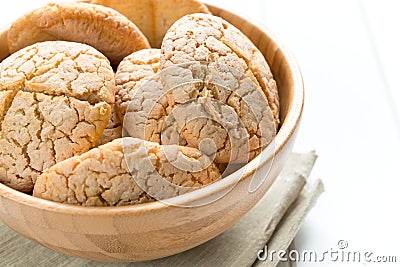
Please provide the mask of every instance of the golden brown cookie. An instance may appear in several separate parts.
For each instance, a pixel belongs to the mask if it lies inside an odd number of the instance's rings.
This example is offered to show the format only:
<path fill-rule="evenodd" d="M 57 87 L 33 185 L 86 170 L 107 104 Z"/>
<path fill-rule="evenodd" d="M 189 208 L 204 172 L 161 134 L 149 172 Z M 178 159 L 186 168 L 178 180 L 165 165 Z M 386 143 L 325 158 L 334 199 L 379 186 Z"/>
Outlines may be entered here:
<path fill-rule="evenodd" d="M 92 0 L 91 3 L 107 6 L 119 11 L 138 26 L 149 40 L 152 47 L 159 48 L 161 45 L 164 35 L 173 23 L 185 15 L 195 13 L 210 13 L 207 7 L 199 1 L 195 0 Z"/>
<path fill-rule="evenodd" d="M 24 192 L 28 192 L 32 190 L 37 177 L 45 170 L 60 161 L 85 152 L 95 145 L 110 119 L 111 105 L 114 101 L 115 84 L 113 71 L 106 57 L 92 47 L 82 44 L 60 41 L 51 41 L 34 44 L 13 54 L 1 63 L 0 77 L 1 115 L 0 158 L 0 181 L 11 187 Z"/>
<path fill-rule="evenodd" d="M 174 65 L 194 61 L 217 62 L 221 64 L 229 64 L 229 57 L 237 57 L 245 64 L 247 71 L 251 72 L 267 97 L 269 106 L 272 112 L 277 129 L 279 125 L 279 98 L 277 88 L 268 64 L 262 54 L 254 44 L 239 30 L 221 18 L 206 14 L 192 14 L 184 17 L 178 21 L 170 28 L 163 41 L 161 55 L 161 69 Z"/>
<path fill-rule="evenodd" d="M 220 179 L 218 168 L 213 164 L 197 150 L 192 148 L 173 146 L 162 146 L 158 144 L 133 138 L 121 138 L 89 151 L 81 155 L 66 160 L 55 165 L 42 174 L 38 179 L 33 192 L 34 196 L 58 202 L 78 205 L 93 206 L 114 206 L 136 204 L 150 201 L 164 199 L 185 193 L 199 187 L 204 186 Z"/>
<path fill-rule="evenodd" d="M 198 62 L 188 66 L 176 66 L 134 82 L 129 82 L 134 79 L 125 79 L 123 84 L 127 98 L 122 104 L 126 105 L 123 126 L 130 136 L 163 144 L 173 144 L 188 145 L 198 148 L 210 157 L 215 157 L 216 163 L 227 163 L 231 162 L 243 163 L 255 157 L 273 138 L 275 134 L 275 127 L 266 97 L 262 91 L 244 71 L 244 68 L 234 70 L 214 64 L 205 65 Z M 230 82 L 230 89 L 210 83 L 211 79 L 218 84 Z M 120 66 L 125 66 L 124 61 Z M 214 144 L 208 142 L 212 140 Z"/>
<path fill-rule="evenodd" d="M 136 26 L 136 25 L 124 16 L 113 9 L 93 4 L 72 2 L 66 3 L 51 3 L 36 9 L 25 15 L 13 23 L 8 34 L 8 41 L 10 52 L 12 53 L 20 49 L 37 42 L 53 40 L 62 40 L 83 43 L 90 45 L 94 47 L 108 57 L 112 64 L 116 65 L 126 56 L 138 50 L 149 48 L 149 44 L 146 38 Z"/>
<path fill-rule="evenodd" d="M 174 99 L 169 98 L 169 105 L 175 105 L 188 101 L 187 106 L 174 113 L 175 118 L 179 125 L 188 144 L 193 147 L 200 147 L 203 141 L 209 139 L 213 141 L 216 151 L 216 163 L 222 163 L 233 162 L 238 163 L 245 162 L 253 158 L 274 139 L 279 118 L 277 90 L 267 63 L 256 47 L 238 30 L 220 18 L 206 14 L 192 14 L 184 17 L 176 22 L 167 33 L 163 41 L 161 52 L 160 66 L 164 90 L 177 87 L 181 84 L 191 82 L 193 86 L 184 85 Z M 195 98 L 200 100 L 196 102 L 188 102 Z M 274 101 L 270 102 L 271 95 Z M 201 83 L 196 85 L 200 79 Z"/>

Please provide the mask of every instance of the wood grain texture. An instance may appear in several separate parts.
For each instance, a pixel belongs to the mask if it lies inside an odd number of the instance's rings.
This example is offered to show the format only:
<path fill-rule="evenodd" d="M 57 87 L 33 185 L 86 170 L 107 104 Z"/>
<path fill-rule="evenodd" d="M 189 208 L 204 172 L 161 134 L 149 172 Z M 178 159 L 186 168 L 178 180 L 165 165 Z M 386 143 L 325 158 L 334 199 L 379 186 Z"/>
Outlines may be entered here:
<path fill-rule="evenodd" d="M 4 237 L 0 242 L 0 247 L 6 249 L 0 251 L 0 258 L 5 266 L 23 266 L 29 263 L 35 266 L 79 266 L 98 266 L 109 267 L 116 266 L 120 267 L 129 266 L 141 267 L 162 266 L 251 266 L 257 259 L 257 253 L 273 236 L 272 243 L 277 239 L 275 233 L 278 226 L 279 236 L 287 237 L 290 232 L 290 238 L 294 237 L 296 231 L 283 232 L 287 227 L 283 228 L 283 225 L 287 225 L 286 220 L 294 217 L 287 215 L 295 210 L 305 211 L 296 213 L 299 222 L 303 220 L 309 207 L 306 202 L 297 200 L 306 183 L 306 179 L 310 174 L 316 159 L 315 152 L 300 154 L 295 153 L 291 154 L 282 172 L 266 194 L 254 208 L 232 227 L 222 234 L 206 243 L 197 247 L 179 254 L 161 259 L 132 264 L 123 264 L 101 263 L 70 257 L 54 253 L 18 235 L 0 223 L 0 236 Z M 290 266 L 291 262 L 284 262 L 279 267 Z M 290 223 L 297 222 L 297 220 L 289 220 Z M 286 249 L 287 245 L 279 248 Z"/>
<path fill-rule="evenodd" d="M 74 256 L 102 261 L 117 261 L 122 262 L 148 260 L 167 256 L 181 252 L 202 244 L 225 231 L 242 217 L 263 197 L 282 169 L 293 146 L 303 108 L 303 85 L 300 72 L 294 60 L 276 40 L 269 31 L 256 26 L 237 15 L 209 5 L 211 12 L 224 18 L 243 31 L 259 48 L 269 63 L 278 85 L 281 101 L 281 126 L 274 143 L 261 155 L 247 165 L 246 172 L 237 184 L 240 174 L 238 171 L 223 180 L 203 189 L 175 198 L 176 204 L 195 204 L 219 195 L 224 196 L 207 205 L 188 208 L 182 208 L 157 202 L 125 207 L 93 208 L 64 205 L 35 198 L 18 192 L 0 184 L 0 218 L 10 227 L 21 234 L 53 250 Z M 253 179 L 263 182 L 255 192 L 249 193 L 249 187 Z M 0 42 L 0 49 L 4 55 L 7 48 L 6 43 Z"/>

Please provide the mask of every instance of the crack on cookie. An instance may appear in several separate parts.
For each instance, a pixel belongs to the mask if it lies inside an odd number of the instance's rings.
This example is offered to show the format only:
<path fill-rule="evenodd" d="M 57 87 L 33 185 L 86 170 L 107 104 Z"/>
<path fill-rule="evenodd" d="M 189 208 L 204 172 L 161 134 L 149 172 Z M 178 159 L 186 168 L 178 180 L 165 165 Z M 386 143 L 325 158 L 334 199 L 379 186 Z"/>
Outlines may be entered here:
<path fill-rule="evenodd" d="M 241 54 L 235 51 L 233 46 L 228 43 L 227 41 L 223 40 L 221 40 L 223 44 L 230 48 L 235 54 L 245 62 L 246 62 L 249 72 L 250 70 L 256 79 L 258 84 L 261 88 L 268 100 L 269 108 L 272 110 L 274 110 L 273 114 L 277 127 L 279 124 L 279 114 L 277 114 L 277 109 L 279 112 L 279 108 L 277 108 L 277 105 L 275 99 L 271 94 L 271 89 L 268 83 L 274 78 L 270 77 L 265 77 L 269 80 L 267 84 L 264 83 L 262 77 L 258 71 L 254 71 L 251 66 L 252 64 L 251 62 L 255 54 L 260 53 L 253 49 L 252 50 L 252 58 L 248 59 Z M 274 96 L 276 97 L 275 93 Z"/>
<path fill-rule="evenodd" d="M 97 142 L 95 147 L 105 144 L 114 140 L 118 138 L 122 138 L 123 132 L 122 124 L 115 110 L 115 104 L 114 104 L 111 109 L 111 117 L 108 123 L 101 136 Z"/>
<path fill-rule="evenodd" d="M 59 124 L 55 124 L 44 114 L 38 104 L 42 102 L 45 107 L 46 103 L 58 102 L 59 97 L 38 93 L 19 92 L 30 97 L 25 100 L 22 97 L 20 101 L 25 101 L 27 105 L 32 101 L 27 107 L 26 111 L 22 108 L 14 107 L 13 115 L 20 113 L 24 116 L 32 116 L 32 121 L 20 125 L 21 129 L 27 129 L 25 134 L 29 134 L 29 140 L 24 140 L 23 143 L 17 141 L 14 137 L 20 134 L 13 127 L 9 118 L 8 127 L 3 129 L 3 142 L 9 142 L 11 146 L 17 148 L 19 147 L 26 163 L 24 164 L 25 172 L 30 175 L 21 176 L 18 172 L 22 170 L 21 167 L 11 166 L 7 166 L 7 164 L 1 164 L 6 171 L 13 167 L 17 172 L 12 171 L 21 178 L 26 180 L 24 186 L 28 183 L 28 179 L 31 179 L 32 186 L 35 181 L 35 176 L 39 176 L 40 172 L 45 171 L 46 166 L 53 165 L 48 160 L 46 163 L 46 157 L 50 156 L 55 163 L 71 156 L 83 153 L 89 149 L 92 143 L 94 143 L 97 133 L 96 133 L 104 122 L 100 119 L 96 119 L 89 123 L 91 114 L 80 114 L 70 99 L 84 103 L 82 112 L 96 112 L 96 106 L 84 101 L 77 100 L 73 98 L 62 97 L 61 101 L 66 101 L 66 107 L 71 108 L 70 111 L 75 112 L 77 120 L 75 126 L 74 124 L 70 131 L 59 127 Z M 59 154 L 59 150 L 55 148 L 55 143 L 60 139 L 66 140 L 69 145 L 74 145 L 71 149 L 71 153 L 63 151 Z M 92 135 L 84 134 L 86 135 L 79 134 L 75 132 L 83 123 L 92 126 Z M 43 131 L 46 126 L 46 131 L 54 131 L 54 133 L 63 134 L 60 137 L 51 139 L 42 135 Z M 15 161 L 19 160 L 12 153 L 2 152 L 2 157 L 11 156 Z M 42 157 L 40 153 L 42 147 L 47 150 L 48 154 Z M 82 145 L 79 141 L 85 139 L 89 146 Z M 11 187 L 19 187 L 10 180 L 9 184 L 14 185 Z M 1 177 L 6 182 L 12 178 Z M 34 157 L 40 156 L 39 160 L 32 161 Z M 17 188 L 25 191 L 29 191 L 32 189 L 27 189 Z M 7 112 L 8 116 L 12 116 L 11 113 Z M 31 164 L 35 161 L 35 166 Z M 43 125 L 47 122 L 48 126 Z M 99 105 L 97 109 L 102 108 Z"/>
<path fill-rule="evenodd" d="M 4 137 L 3 136 L 2 129 L 2 125 L 3 121 L 6 116 L 6 115 L 12 104 L 16 95 L 16 91 L 12 90 L 8 90 L 4 91 L 1 91 L 0 93 L 5 92 L 10 92 L 11 94 L 11 99 L 8 99 L 5 103 L 3 107 L 0 109 L 2 109 L 2 113 L 0 117 L 0 138 Z"/>
<path fill-rule="evenodd" d="M 15 64 L 16 62 L 21 64 L 19 65 L 18 65 L 14 68 L 18 71 L 24 65 L 29 62 L 35 57 L 38 52 L 38 48 L 36 47 L 32 47 L 28 49 L 27 49 L 26 53 L 24 53 L 16 54 L 16 58 L 14 59 L 12 63 Z M 24 80 L 28 79 L 29 76 L 23 71 L 18 72 L 18 73 L 23 75 L 25 79 Z M 8 69 L 5 69 L 3 68 L 4 64 L 4 60 L 1 65 L 1 73 L 3 73 L 3 71 L 8 71 Z M 3 82 L 0 78 L 0 87 L 3 91 L 1 84 L 3 84 Z M 22 62 L 18 62 L 18 59 L 24 59 L 20 61 Z M 32 49 L 33 53 L 31 55 L 30 53 Z M 22 89 L 22 87 L 18 88 L 16 89 Z M 23 58 L 26 56 L 28 56 L 27 58 Z M 1 78 L 5 79 L 2 77 L 1 77 Z M 23 84 L 20 85 L 23 86 Z"/>
<path fill-rule="evenodd" d="M 37 128 L 36 137 L 39 141 L 38 147 L 40 147 L 40 144 L 45 142 L 42 140 L 42 136 L 41 135 L 43 127 L 44 122 L 43 119 L 43 114 L 40 112 L 38 103 L 40 102 L 37 98 L 37 94 L 35 93 L 31 95 L 33 95 L 33 98 L 35 102 L 34 106 L 35 106 L 33 113 L 34 116 L 39 123 L 39 127 Z M 34 169 L 39 172 L 42 171 L 44 167 L 42 163 L 42 167 L 38 170 L 39 169 Z M 54 151 L 54 149 L 51 145 L 50 148 L 53 154 L 53 156 L 55 156 Z M 28 146 L 33 141 L 31 136 L 31 141 L 26 145 Z"/>
<path fill-rule="evenodd" d="M 42 93 L 57 96 L 66 95 L 84 101 L 88 101 L 93 104 L 105 101 L 108 103 L 113 103 L 114 88 L 108 88 L 104 86 L 109 83 L 113 83 L 114 76 L 106 58 L 91 47 L 84 45 L 78 46 L 73 43 L 59 41 L 40 43 L 22 50 L 12 55 L 2 63 L 0 86 L 0 90 L 17 90 L 29 92 Z M 46 44 L 50 45 L 54 44 L 53 50 L 47 50 Z M 61 89 L 53 86 L 60 83 L 63 89 Z M 94 76 L 90 76 L 91 80 L 87 78 L 89 74 L 97 74 Z M 74 83 L 78 83 L 79 88 L 74 88 Z M 78 60 L 82 56 L 88 57 L 83 60 Z M 24 58 L 24 53 L 28 54 L 28 57 Z M 82 69 L 82 62 L 86 69 Z"/>
<path fill-rule="evenodd" d="M 128 101 L 132 100 L 136 90 L 135 90 L 138 82 L 148 79 L 159 71 L 159 57 L 160 49 L 146 49 L 134 53 L 125 58 L 119 65 L 115 79 L 116 79 L 116 110 L 121 122 L 123 122 L 126 111 L 129 105 Z"/>
<path fill-rule="evenodd" d="M 13 147 L 19 148 L 21 149 L 22 155 L 25 160 L 24 173 L 26 170 L 26 168 L 28 168 L 30 172 L 31 172 L 37 176 L 42 173 L 31 166 L 31 160 L 27 150 L 28 150 L 28 145 L 29 143 L 21 145 L 18 141 L 11 137 L 10 137 L 5 140 L 10 142 L 15 146 Z M 22 177 L 19 173 L 15 173 L 16 178 L 22 180 L 26 181 L 26 177 Z M 31 178 L 26 182 L 34 184 L 35 180 L 31 180 L 33 179 Z M 19 158 L 14 158 L 11 154 L 5 154 L 12 157 L 16 162 Z M 9 133 L 16 132 L 14 131 L 10 131 Z M 14 167 L 17 169 L 16 164 Z M 17 170 L 17 172 L 18 172 L 22 170 Z"/>

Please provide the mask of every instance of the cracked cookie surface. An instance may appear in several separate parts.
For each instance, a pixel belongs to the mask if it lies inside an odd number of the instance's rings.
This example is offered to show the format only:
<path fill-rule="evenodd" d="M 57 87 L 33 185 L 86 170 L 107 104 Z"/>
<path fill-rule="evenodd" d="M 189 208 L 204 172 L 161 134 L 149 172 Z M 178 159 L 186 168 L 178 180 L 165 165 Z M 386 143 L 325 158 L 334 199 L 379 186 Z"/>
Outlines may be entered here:
<path fill-rule="evenodd" d="M 113 8 L 123 14 L 140 28 L 148 39 L 152 47 L 157 48 L 161 47 L 162 40 L 166 32 L 175 21 L 188 14 L 197 13 L 210 13 L 207 7 L 199 1 L 193 0 L 92 0 L 91 3 L 98 4 Z"/>
<path fill-rule="evenodd" d="M 161 136 L 168 111 L 166 110 L 168 103 L 163 86 L 160 80 L 159 69 L 160 49 L 145 49 L 131 54 L 122 61 L 118 68 L 116 75 L 116 109 L 120 119 L 123 123 L 123 127 L 126 131 L 127 136 L 143 139 L 161 144 Z M 187 143 L 183 136 L 179 135 L 179 141 L 172 144 L 186 145 Z M 171 144 L 170 140 L 164 140 L 163 144 Z"/>
<path fill-rule="evenodd" d="M 60 40 L 84 43 L 92 46 L 107 56 L 113 65 L 117 65 L 124 57 L 135 51 L 150 47 L 148 41 L 136 25 L 121 14 L 113 9 L 97 5 L 85 3 L 69 3 L 50 3 L 45 6 L 36 9 L 25 15 L 13 23 L 8 34 L 8 44 L 11 53 L 35 43 L 45 41 Z"/>
<path fill-rule="evenodd" d="M 236 65 L 235 69 L 222 65 L 211 63 L 192 63 L 188 66 L 175 66 L 163 71 L 162 82 L 167 91 L 166 96 L 167 102 L 163 106 L 167 116 L 162 133 L 164 138 L 170 142 L 176 143 L 178 133 L 182 134 L 189 146 L 198 148 L 211 157 L 215 157 L 215 163 L 233 163 L 238 164 L 248 162 L 260 153 L 273 139 L 275 135 L 275 127 L 271 112 L 267 105 L 267 101 L 261 90 L 255 84 L 251 76 L 233 60 Z"/>
<path fill-rule="evenodd" d="M 116 110 L 120 120 L 123 121 L 130 102 L 136 97 L 136 89 L 140 87 L 144 82 L 159 72 L 160 50 L 158 49 L 145 49 L 140 51 L 135 52 L 124 58 L 119 65 L 115 76 L 116 84 L 115 102 Z"/>
<path fill-rule="evenodd" d="M 130 136 L 164 144 L 171 144 L 188 145 L 198 148 L 211 157 L 215 157 L 216 163 L 245 162 L 255 157 L 272 139 L 275 133 L 272 116 L 268 108 L 259 108 L 268 105 L 267 100 L 260 88 L 256 85 L 254 76 L 246 69 L 246 65 L 237 57 L 231 56 L 226 58 L 224 62 L 236 66 L 236 70 L 231 68 L 217 64 L 202 64 L 198 62 L 183 66 L 178 64 L 159 72 L 159 50 L 154 49 L 138 51 L 127 57 L 121 62 L 116 75 L 117 90 L 116 103 L 117 109 L 124 126 Z M 228 85 L 230 89 L 212 85 L 211 82 Z M 211 144 L 203 141 L 211 138 L 215 144 Z M 210 102 L 206 99 L 211 98 L 217 101 Z"/>
<path fill-rule="evenodd" d="M 276 127 L 277 129 L 279 125 L 279 98 L 277 88 L 268 64 L 262 54 L 258 49 L 240 30 L 221 18 L 206 14 L 192 14 L 184 17 L 177 21 L 168 31 L 163 41 L 161 55 L 161 69 L 177 64 L 186 63 L 194 61 L 217 62 L 221 64 L 231 64 L 229 57 L 238 57 L 247 67 L 248 71 L 252 73 L 257 83 L 262 89 L 268 100 L 268 103 L 273 115 Z M 237 67 L 233 64 L 232 67 Z"/>
<path fill-rule="evenodd" d="M 220 179 L 219 169 L 196 149 L 187 147 L 169 146 L 162 146 L 158 144 L 128 137 L 115 140 L 102 146 L 93 149 L 81 155 L 66 160 L 55 165 L 42 174 L 38 179 L 33 192 L 34 196 L 58 202 L 78 205 L 93 206 L 114 206 L 136 204 L 157 200 L 164 199 L 185 193 L 209 184 Z"/>
<path fill-rule="evenodd" d="M 59 41 L 53 41 L 34 44 L 13 54 L 1 63 L 0 76 L 0 95 L 2 99 L 0 103 L 1 119 L 0 148 L 0 181 L 13 188 L 27 193 L 32 190 L 37 177 L 44 171 L 56 163 L 68 158 L 85 152 L 95 145 L 110 119 L 111 105 L 114 101 L 114 91 L 115 87 L 114 74 L 107 58 L 92 47 L 82 44 Z"/>
<path fill-rule="evenodd" d="M 271 112 L 268 108 L 262 108 L 268 106 L 267 101 L 262 92 L 249 77 L 239 71 L 215 64 L 203 64 L 198 62 L 187 66 L 175 66 L 153 75 L 132 82 L 133 79 L 125 79 L 123 85 L 125 86 L 123 96 L 126 97 L 123 121 L 124 128 L 130 136 L 169 145 L 173 144 L 188 145 L 198 148 L 211 157 L 215 157 L 216 163 L 225 163 L 232 162 L 243 163 L 255 157 L 273 138 L 275 134 L 275 129 Z M 231 90 L 211 83 L 210 80 L 229 83 Z"/>
<path fill-rule="evenodd" d="M 115 103 L 112 107 L 111 112 L 111 116 L 109 121 L 101 136 L 97 142 L 96 146 L 99 146 L 105 144 L 114 140 L 122 137 L 123 131 L 122 124 L 115 110 Z"/>
<path fill-rule="evenodd" d="M 220 18 L 206 14 L 193 14 L 186 16 L 179 20 L 170 28 L 165 37 L 161 49 L 160 66 L 163 86 L 167 90 L 191 81 L 194 86 L 199 79 L 202 84 L 181 90 L 180 94 L 175 94 L 175 103 L 182 103 L 194 98 L 202 98 L 215 99 L 214 103 L 203 104 L 199 102 L 191 104 L 193 107 L 176 112 L 174 116 L 181 126 L 183 135 L 190 146 L 199 148 L 203 140 L 211 138 L 215 146 L 217 163 L 225 163 L 233 161 L 237 163 L 249 161 L 261 152 L 274 138 L 279 120 L 279 102 L 276 86 L 268 66 L 263 56 L 247 37 L 236 28 Z M 194 118 L 193 113 L 198 113 L 198 119 Z M 199 62 L 203 62 L 203 66 L 199 66 Z"/>

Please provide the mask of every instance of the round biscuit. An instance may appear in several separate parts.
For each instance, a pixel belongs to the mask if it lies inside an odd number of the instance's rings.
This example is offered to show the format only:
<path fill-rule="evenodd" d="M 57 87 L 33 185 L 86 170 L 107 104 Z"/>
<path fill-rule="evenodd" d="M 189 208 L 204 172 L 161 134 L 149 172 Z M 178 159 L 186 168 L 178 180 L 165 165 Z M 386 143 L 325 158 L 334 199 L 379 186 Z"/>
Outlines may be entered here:
<path fill-rule="evenodd" d="M 61 41 L 50 41 L 35 44 L 25 48 L 13 54 L 1 63 L 0 76 L 0 120 L 0 181 L 11 187 L 24 192 L 30 192 L 37 178 L 41 173 L 55 164 L 73 156 L 81 154 L 87 151 L 95 145 L 107 124 L 110 118 L 111 106 L 114 101 L 115 84 L 113 71 L 106 57 L 92 47 L 83 44 Z"/>
<path fill-rule="evenodd" d="M 35 9 L 14 22 L 11 26 L 8 33 L 8 43 L 10 52 L 12 53 L 32 44 L 43 41 L 60 40 L 84 43 L 94 47 L 108 57 L 112 64 L 115 66 L 126 56 L 135 51 L 151 47 L 150 46 L 147 39 L 137 27 L 134 23 L 118 12 L 110 8 L 99 5 L 77 2 L 63 2 L 59 3 L 50 3 L 42 7 Z"/>

